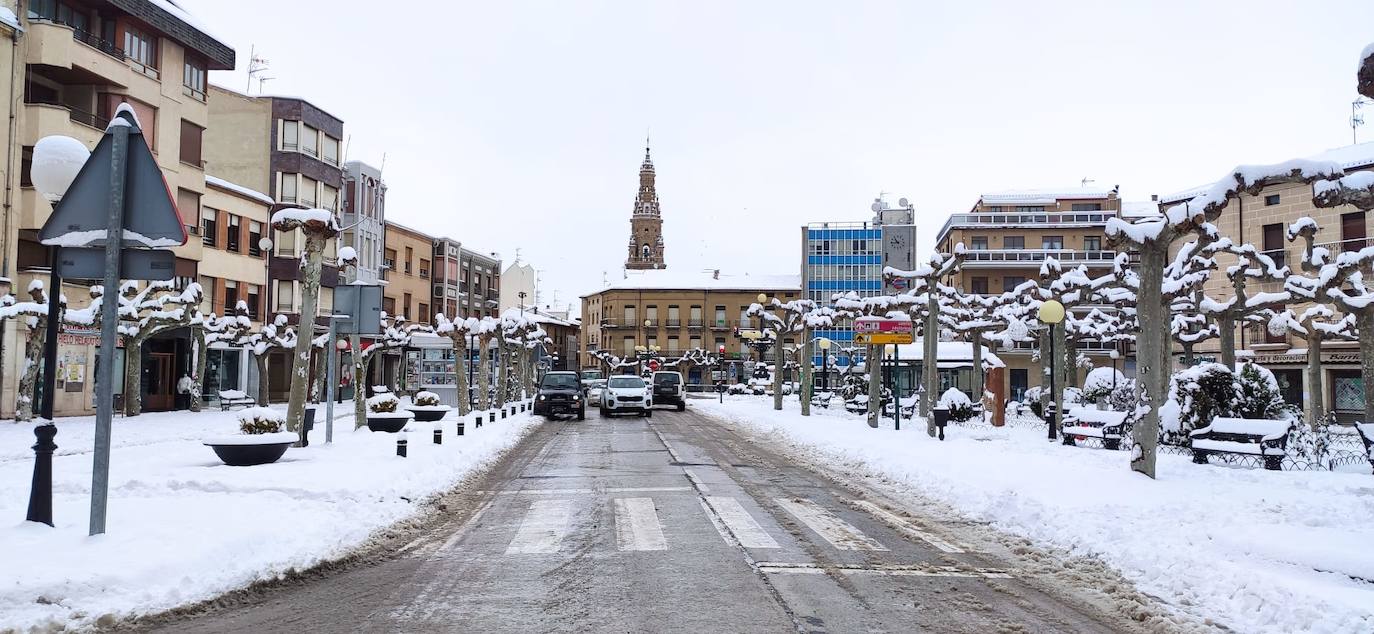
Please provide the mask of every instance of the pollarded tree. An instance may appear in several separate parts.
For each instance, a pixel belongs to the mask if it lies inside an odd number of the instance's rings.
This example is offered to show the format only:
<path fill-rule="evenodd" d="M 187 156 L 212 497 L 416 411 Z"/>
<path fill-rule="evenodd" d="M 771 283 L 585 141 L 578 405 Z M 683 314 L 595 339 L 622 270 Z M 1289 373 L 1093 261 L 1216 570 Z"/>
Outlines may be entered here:
<path fill-rule="evenodd" d="M 383 311 L 380 322 L 382 331 L 380 337 L 374 340 L 372 344 L 361 350 L 354 350 L 352 357 L 353 361 L 354 407 L 355 429 L 366 425 L 366 392 L 364 388 L 371 363 L 381 353 L 387 350 L 402 348 L 409 345 L 414 334 L 433 334 L 433 329 L 424 324 L 408 324 L 403 316 L 392 317 Z"/>
<path fill-rule="evenodd" d="M 297 340 L 292 366 L 291 385 L 287 411 L 287 430 L 299 433 L 303 426 L 309 379 L 312 344 L 311 334 L 318 305 L 323 253 L 327 241 L 336 237 L 340 230 L 333 212 L 325 209 L 304 209 L 295 208 L 276 211 L 272 217 L 272 225 L 275 230 L 285 232 L 301 229 L 305 238 L 301 260 L 301 328 L 304 332 Z"/>
<path fill-rule="evenodd" d="M 452 342 L 454 354 L 455 383 L 458 389 L 458 404 L 460 416 L 466 416 L 472 409 L 470 384 L 467 369 L 470 353 L 470 344 L 475 330 L 479 328 L 479 320 L 472 318 L 460 318 L 450 321 L 443 313 L 434 315 L 436 334 L 448 337 Z"/>
<path fill-rule="evenodd" d="M 785 360 L 785 353 L 783 343 L 785 336 L 796 333 L 805 333 L 807 327 L 806 316 L 817 307 L 814 301 L 803 299 L 782 302 L 774 296 L 767 307 L 759 303 L 752 303 L 746 314 L 751 317 L 760 317 L 766 328 L 772 330 L 777 342 L 774 346 L 774 361 L 776 376 L 773 387 L 774 395 L 774 410 L 782 410 L 783 392 L 781 382 Z"/>
<path fill-rule="evenodd" d="M 1238 262 L 1225 270 L 1232 287 L 1231 297 L 1220 301 L 1204 295 L 1198 306 L 1201 313 L 1213 319 L 1219 332 L 1221 364 L 1229 368 L 1236 368 L 1236 353 L 1235 331 L 1239 324 L 1262 321 L 1264 315 L 1281 309 L 1293 299 L 1290 291 L 1270 292 L 1251 292 L 1248 285 L 1253 282 L 1268 282 L 1283 283 L 1290 274 L 1288 267 L 1278 267 L 1271 257 L 1261 252 L 1252 245 L 1228 245 L 1222 250 L 1236 256 Z"/>
<path fill-rule="evenodd" d="M 17 394 L 16 421 L 27 421 L 33 418 L 38 381 L 42 366 L 44 348 L 46 340 L 47 318 L 49 309 L 48 298 L 42 280 L 33 280 L 27 288 L 31 301 L 18 301 L 11 295 L 7 294 L 0 298 L 0 319 L 21 319 L 27 328 L 23 367 L 21 371 Z M 65 311 L 65 301 L 58 310 Z"/>
<path fill-rule="evenodd" d="M 663 367 L 683 374 L 685 379 L 693 367 L 703 367 L 708 369 L 720 363 L 720 354 L 715 351 L 709 351 L 703 348 L 693 348 L 683 352 L 679 358 L 664 362 Z"/>
<path fill-rule="evenodd" d="M 1299 314 L 1290 309 L 1270 313 L 1267 328 L 1269 333 L 1278 336 L 1291 334 L 1303 338 L 1306 343 L 1307 365 L 1305 374 L 1307 417 L 1308 425 L 1315 426 L 1325 417 L 1324 392 L 1322 385 L 1321 355 L 1324 340 L 1356 340 L 1353 315 L 1346 315 L 1338 319 L 1335 312 L 1329 305 L 1313 303 Z"/>
<path fill-rule="evenodd" d="M 220 317 L 212 313 L 205 315 L 198 315 L 190 326 L 193 341 L 192 345 L 193 357 L 191 365 L 194 369 L 187 388 L 190 398 L 190 411 L 197 412 L 203 408 L 203 382 L 207 368 L 208 350 L 216 344 L 241 345 L 250 332 L 252 326 L 246 301 L 239 300 L 234 308 L 234 313 Z"/>
<path fill-rule="evenodd" d="M 861 297 L 852 292 L 833 295 L 835 317 L 852 320 L 862 317 L 888 317 L 909 320 L 907 309 L 918 298 L 908 293 L 892 296 L 883 296 Z M 864 360 L 867 377 L 867 423 L 872 428 L 878 428 L 883 392 L 881 382 L 881 346 L 866 343 Z"/>
<path fill-rule="evenodd" d="M 125 356 L 124 404 L 126 417 L 139 416 L 142 407 L 141 362 L 143 344 L 155 335 L 191 325 L 200 319 L 199 306 L 203 298 L 200 284 L 192 282 L 184 289 L 178 291 L 172 281 L 152 281 L 140 289 L 135 281 L 126 281 L 121 284 L 118 332 L 124 344 Z"/>
<path fill-rule="evenodd" d="M 491 385 L 492 381 L 492 365 L 490 361 L 490 355 L 495 341 L 501 337 L 501 325 L 498 320 L 490 317 L 483 317 L 478 320 L 473 332 L 475 342 L 477 347 L 478 368 L 478 400 L 479 410 L 485 411 L 493 408 Z"/>
<path fill-rule="evenodd" d="M 932 411 L 939 396 L 938 354 L 940 299 L 941 295 L 938 287 L 951 276 L 959 272 L 965 253 L 965 246 L 960 242 L 955 245 L 952 253 L 933 252 L 926 263 L 910 271 L 884 267 L 884 280 L 899 278 L 911 280 L 912 288 L 907 294 L 924 298 L 923 327 L 923 364 L 924 396 L 920 404 L 920 414 L 926 418 L 928 436 L 937 436 L 937 429 Z"/>
<path fill-rule="evenodd" d="M 268 361 L 271 350 L 276 349 L 292 350 L 296 349 L 297 339 L 295 329 L 290 325 L 285 315 L 277 315 L 271 323 L 265 322 L 258 332 L 245 334 L 243 341 L 253 354 L 259 378 L 259 391 L 257 403 L 262 406 L 270 405 Z"/>

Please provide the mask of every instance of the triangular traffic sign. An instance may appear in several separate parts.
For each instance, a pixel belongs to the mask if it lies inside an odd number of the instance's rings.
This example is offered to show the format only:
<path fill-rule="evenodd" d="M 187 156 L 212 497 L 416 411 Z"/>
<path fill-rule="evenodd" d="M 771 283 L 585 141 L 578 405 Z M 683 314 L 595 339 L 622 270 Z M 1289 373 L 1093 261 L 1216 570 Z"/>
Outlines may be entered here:
<path fill-rule="evenodd" d="M 107 233 L 111 183 L 111 162 L 113 151 L 113 126 L 126 125 L 130 128 L 129 141 L 127 145 L 123 224 L 125 231 L 122 239 L 125 246 L 164 248 L 183 245 L 187 240 L 187 234 L 161 170 L 146 143 L 131 110 L 121 107 L 112 123 L 87 160 L 39 233 L 39 241 L 46 245 L 77 247 L 104 245 Z"/>

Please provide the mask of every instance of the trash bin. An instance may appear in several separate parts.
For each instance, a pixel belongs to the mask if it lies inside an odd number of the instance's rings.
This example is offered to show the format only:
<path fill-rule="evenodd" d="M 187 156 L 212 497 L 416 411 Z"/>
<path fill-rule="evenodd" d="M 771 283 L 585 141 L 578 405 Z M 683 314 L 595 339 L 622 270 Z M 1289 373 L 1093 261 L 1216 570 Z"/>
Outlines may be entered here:
<path fill-rule="evenodd" d="M 943 441 L 945 436 L 944 431 L 950 419 L 950 411 L 946 408 L 938 408 L 931 409 L 938 432 L 938 438 Z"/>

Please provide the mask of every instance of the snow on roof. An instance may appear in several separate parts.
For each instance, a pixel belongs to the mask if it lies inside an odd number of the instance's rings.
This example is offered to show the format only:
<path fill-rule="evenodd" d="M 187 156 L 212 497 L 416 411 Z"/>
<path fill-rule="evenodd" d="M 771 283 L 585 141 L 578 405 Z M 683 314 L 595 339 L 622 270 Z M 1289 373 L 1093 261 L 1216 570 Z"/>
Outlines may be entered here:
<path fill-rule="evenodd" d="M 222 45 L 229 47 L 229 40 L 218 35 L 205 27 L 204 23 L 194 17 L 173 0 L 150 0 L 151 3 L 192 28 L 217 41 Z"/>
<path fill-rule="evenodd" d="M 937 342 L 937 365 L 942 368 L 970 367 L 973 359 L 973 347 L 971 342 L 947 341 Z M 913 361 L 922 361 L 924 354 L 924 344 L 922 338 L 916 338 L 912 344 L 898 344 L 898 358 L 900 362 Z M 984 360 L 994 366 L 1003 366 L 1002 360 L 983 346 L 982 351 Z"/>
<path fill-rule="evenodd" d="M 0 7 L 0 23 L 4 23 L 13 29 L 22 30 L 22 28 L 16 15 L 13 11 L 7 7 Z"/>
<path fill-rule="evenodd" d="M 1370 43 L 1361 52 L 1356 68 L 1357 74 L 1363 67 L 1365 60 L 1374 55 L 1374 43 Z"/>
<path fill-rule="evenodd" d="M 1006 190 L 982 194 L 980 199 L 983 203 L 994 204 L 1052 204 L 1060 199 L 1088 199 L 1107 198 L 1112 191 L 1107 189 L 1091 187 L 1064 187 L 1060 188 L 1022 189 Z"/>
<path fill-rule="evenodd" d="M 795 274 L 785 275 L 733 275 L 721 274 L 717 277 L 712 271 L 692 271 L 658 269 L 642 271 L 626 271 L 625 279 L 614 281 L 601 290 L 784 290 L 799 291 L 801 287 L 800 275 Z"/>
<path fill-rule="evenodd" d="M 545 313 L 541 313 L 530 311 L 525 312 L 525 318 L 536 323 L 567 326 L 577 326 L 578 324 L 571 320 L 562 319 Z"/>
<path fill-rule="evenodd" d="M 206 174 L 205 179 L 206 185 L 234 193 L 263 203 L 267 205 L 273 205 L 277 202 L 266 194 L 231 182 L 208 174 Z"/>
<path fill-rule="evenodd" d="M 1330 162 L 1338 164 L 1344 170 L 1358 169 L 1374 165 L 1374 142 L 1365 142 L 1325 150 L 1307 157 L 1306 160 L 1317 162 Z M 1160 197 L 1160 203 L 1174 203 L 1194 198 L 1210 190 L 1216 183 L 1209 183 L 1182 190 Z"/>
<path fill-rule="evenodd" d="M 1151 200 L 1143 201 L 1122 201 L 1121 206 L 1121 216 L 1125 218 L 1138 218 L 1159 216 L 1159 202 Z"/>

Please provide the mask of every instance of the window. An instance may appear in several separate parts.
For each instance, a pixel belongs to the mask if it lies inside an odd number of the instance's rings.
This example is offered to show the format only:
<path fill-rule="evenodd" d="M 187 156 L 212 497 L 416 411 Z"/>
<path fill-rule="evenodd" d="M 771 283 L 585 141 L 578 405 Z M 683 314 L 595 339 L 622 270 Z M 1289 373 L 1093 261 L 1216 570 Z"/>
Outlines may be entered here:
<path fill-rule="evenodd" d="M 1272 206 L 1280 204 L 1280 194 L 1273 194 L 1271 195 L 1266 195 L 1264 200 L 1266 206 Z"/>
<path fill-rule="evenodd" d="M 322 191 L 319 203 L 320 208 L 336 211 L 338 208 L 338 189 L 324 183 L 321 187 Z"/>
<path fill-rule="evenodd" d="M 1098 211 L 1102 210 L 1102 203 L 1074 203 L 1070 205 L 1072 211 Z"/>
<path fill-rule="evenodd" d="M 299 130 L 300 124 L 296 121 L 283 121 L 282 128 L 282 150 L 289 151 L 294 151 L 298 149 L 299 145 Z"/>
<path fill-rule="evenodd" d="M 1348 252 L 1361 250 L 1366 246 L 1365 212 L 1352 212 L 1341 215 L 1342 249 Z"/>
<path fill-rule="evenodd" d="M 407 276 L 412 274 L 412 267 L 413 249 L 410 247 L 406 247 L 404 252 L 405 256 L 403 267 L 404 272 Z"/>
<path fill-rule="evenodd" d="M 419 270 L 418 274 L 420 278 L 425 279 L 429 278 L 430 261 L 424 258 L 420 259 Z"/>
<path fill-rule="evenodd" d="M 207 75 L 206 66 L 201 60 L 195 58 L 188 54 L 184 63 L 183 82 L 184 94 L 200 101 L 206 101 L 206 79 Z"/>
<path fill-rule="evenodd" d="M 257 221 L 250 221 L 249 224 L 248 251 L 250 256 L 259 257 L 263 254 L 260 245 L 263 235 L 263 224 Z"/>
<path fill-rule="evenodd" d="M 214 277 L 203 276 L 198 276 L 198 282 L 201 287 L 202 293 L 202 301 L 200 307 L 202 312 L 207 313 L 214 312 L 213 301 L 216 295 L 216 281 Z"/>
<path fill-rule="evenodd" d="M 636 316 L 636 308 L 632 305 L 623 306 L 624 325 L 634 325 L 637 323 Z"/>
<path fill-rule="evenodd" d="M 1083 240 L 1083 249 L 1086 251 L 1102 251 L 1101 236 L 1085 236 Z"/>
<path fill-rule="evenodd" d="M 384 252 L 383 266 L 387 267 L 388 269 L 395 270 L 397 252 L 393 249 L 385 249 Z"/>
<path fill-rule="evenodd" d="M 261 289 L 259 285 L 253 284 L 246 284 L 246 302 L 250 319 L 257 319 L 260 311 L 261 293 Z"/>
<path fill-rule="evenodd" d="M 133 62 L 136 69 L 156 78 L 158 74 L 156 68 L 156 38 L 149 34 L 129 25 L 124 26 L 124 52 L 126 57 Z"/>
<path fill-rule="evenodd" d="M 296 174 L 288 173 L 281 174 L 281 190 L 279 198 L 281 202 L 288 203 L 296 203 L 298 195 L 298 182 Z"/>
<path fill-rule="evenodd" d="M 1003 292 L 1011 292 L 1018 286 L 1026 281 L 1026 278 L 1017 276 L 1007 276 L 1003 278 Z"/>
<path fill-rule="evenodd" d="M 403 293 L 403 311 L 400 315 L 408 320 L 409 320 L 411 315 L 412 295 L 409 293 Z"/>
<path fill-rule="evenodd" d="M 726 340 L 722 337 L 717 337 L 714 341 L 713 351 L 720 352 L 725 348 Z"/>
<path fill-rule="evenodd" d="M 289 280 L 277 280 L 275 293 L 276 303 L 276 312 L 294 312 L 294 307 L 293 295 L 294 291 L 294 282 Z"/>
<path fill-rule="evenodd" d="M 339 160 L 339 140 L 327 135 L 321 135 L 321 151 L 322 159 L 326 162 L 337 165 Z"/>
<path fill-rule="evenodd" d="M 651 305 L 646 306 L 646 320 L 652 325 L 658 325 L 658 319 L 657 306 Z"/>
<path fill-rule="evenodd" d="M 418 313 L 417 320 L 428 323 L 432 316 L 429 311 L 429 304 L 422 302 L 418 304 Z"/>
<path fill-rule="evenodd" d="M 681 325 L 680 318 L 680 307 L 673 305 L 668 307 L 668 327 L 676 327 Z"/>
<path fill-rule="evenodd" d="M 1045 211 L 1044 206 L 1017 206 L 1014 211 L 1021 213 L 1042 213 Z"/>
<path fill-rule="evenodd" d="M 277 255 L 281 257 L 296 257 L 297 230 L 284 232 L 280 231 L 276 232 L 277 237 L 276 241 Z"/>
<path fill-rule="evenodd" d="M 201 214 L 201 232 L 204 245 L 213 247 L 217 245 L 217 221 L 218 211 L 209 207 L 205 207 Z"/>
<path fill-rule="evenodd" d="M 646 348 L 653 348 L 658 346 L 658 341 L 656 336 L 648 336 L 646 340 Z"/>
<path fill-rule="evenodd" d="M 727 325 L 726 310 L 725 306 L 716 306 L 715 309 L 715 320 L 714 318 L 715 327 L 723 328 Z"/>
<path fill-rule="evenodd" d="M 189 121 L 182 119 L 181 124 L 180 149 L 180 161 L 198 167 L 202 166 L 202 142 L 203 128 Z"/>
<path fill-rule="evenodd" d="M 299 194 L 300 204 L 310 207 L 315 207 L 317 198 L 317 181 L 308 177 L 301 176 Z"/>
<path fill-rule="evenodd" d="M 1047 250 L 1063 250 L 1063 236 L 1042 236 L 1042 249 Z"/>
<path fill-rule="evenodd" d="M 238 288 L 238 284 L 236 281 L 227 279 L 223 281 L 224 287 L 224 305 L 223 314 L 230 314 L 234 309 L 239 301 Z"/>
<path fill-rule="evenodd" d="M 382 310 L 388 315 L 395 315 L 395 298 L 391 297 L 383 297 Z"/>
<path fill-rule="evenodd" d="M 976 250 L 988 250 L 988 239 L 985 235 L 971 238 L 971 249 Z"/>
<path fill-rule="evenodd" d="M 971 292 L 975 294 L 984 295 L 989 293 L 988 277 L 973 277 L 971 280 Z"/>
<path fill-rule="evenodd" d="M 318 144 L 319 138 L 319 134 L 317 130 L 307 125 L 301 125 L 301 138 L 299 146 L 299 150 L 304 153 L 311 156 L 317 156 L 319 151 Z"/>
<path fill-rule="evenodd" d="M 178 188 L 176 202 L 179 215 L 183 220 L 183 222 L 190 222 L 197 225 L 193 227 L 187 227 L 187 233 L 194 235 L 198 230 L 198 225 L 201 212 L 200 202 L 201 196 L 194 191 Z"/>
<path fill-rule="evenodd" d="M 1262 245 L 1263 253 L 1273 259 L 1276 267 L 1281 267 L 1285 265 L 1284 237 L 1284 227 L 1282 223 L 1264 225 L 1262 229 Z"/>
<path fill-rule="evenodd" d="M 231 214 L 227 214 L 227 229 L 226 250 L 231 252 L 240 253 L 241 251 L 242 220 L 240 216 Z"/>
<path fill-rule="evenodd" d="M 1025 249 L 1024 236 L 1005 236 L 1003 239 L 1003 245 L 1004 249 Z"/>
<path fill-rule="evenodd" d="M 689 349 L 700 349 L 702 344 L 702 339 L 698 336 L 693 336 L 689 338 Z"/>
<path fill-rule="evenodd" d="M 690 325 L 699 326 L 702 324 L 702 306 L 691 306 L 689 315 Z"/>
<path fill-rule="evenodd" d="M 623 337 L 622 344 L 623 356 L 629 356 L 635 354 L 635 345 L 633 337 Z"/>

